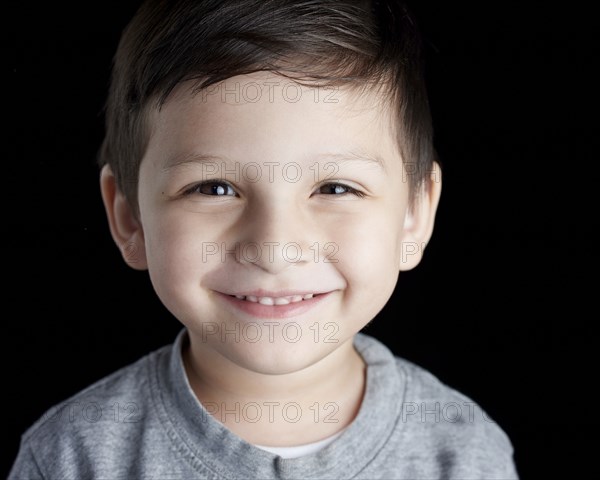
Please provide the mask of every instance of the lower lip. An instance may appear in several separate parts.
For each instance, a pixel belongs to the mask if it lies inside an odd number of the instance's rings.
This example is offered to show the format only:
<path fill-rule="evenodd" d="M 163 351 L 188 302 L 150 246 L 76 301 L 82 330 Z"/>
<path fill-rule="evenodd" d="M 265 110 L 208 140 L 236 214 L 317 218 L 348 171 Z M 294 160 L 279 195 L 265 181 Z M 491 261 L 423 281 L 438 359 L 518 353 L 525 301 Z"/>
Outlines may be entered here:
<path fill-rule="evenodd" d="M 281 319 L 299 316 L 308 312 L 316 307 L 329 296 L 333 292 L 328 292 L 316 296 L 310 299 L 303 300 L 285 305 L 275 305 L 271 306 L 239 299 L 229 295 L 218 293 L 218 296 L 223 298 L 230 305 L 247 314 L 257 318 L 270 318 Z"/>

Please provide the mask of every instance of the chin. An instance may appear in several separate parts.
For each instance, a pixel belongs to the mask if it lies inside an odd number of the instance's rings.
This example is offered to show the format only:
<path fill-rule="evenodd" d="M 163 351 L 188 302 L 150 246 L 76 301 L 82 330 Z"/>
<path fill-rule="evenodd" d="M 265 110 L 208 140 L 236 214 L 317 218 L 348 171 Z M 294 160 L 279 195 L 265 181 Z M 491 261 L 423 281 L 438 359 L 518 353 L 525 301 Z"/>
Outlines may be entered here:
<path fill-rule="evenodd" d="M 322 344 L 320 349 L 316 349 L 314 343 L 303 345 L 293 345 L 280 341 L 279 344 L 275 342 L 264 345 L 260 345 L 256 344 L 237 352 L 234 359 L 230 356 L 231 360 L 240 366 L 254 372 L 267 375 L 284 375 L 300 371 L 312 365 L 328 355 L 331 349 L 325 350 Z"/>

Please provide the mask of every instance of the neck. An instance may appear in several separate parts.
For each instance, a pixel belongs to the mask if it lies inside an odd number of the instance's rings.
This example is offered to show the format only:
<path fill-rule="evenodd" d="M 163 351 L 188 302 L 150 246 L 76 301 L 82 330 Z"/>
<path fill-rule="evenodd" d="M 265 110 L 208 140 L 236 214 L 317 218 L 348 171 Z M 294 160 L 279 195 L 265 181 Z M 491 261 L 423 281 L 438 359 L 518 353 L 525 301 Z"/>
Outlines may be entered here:
<path fill-rule="evenodd" d="M 238 365 L 201 343 L 190 338 L 190 343 L 183 353 L 184 364 L 191 387 L 196 396 L 210 414 L 234 433 L 250 443 L 272 446 L 292 446 L 318 441 L 338 432 L 350 424 L 357 414 L 361 404 L 365 385 L 365 366 L 361 356 L 355 351 L 351 339 L 321 360 L 299 371 L 275 375 L 252 371 Z"/>

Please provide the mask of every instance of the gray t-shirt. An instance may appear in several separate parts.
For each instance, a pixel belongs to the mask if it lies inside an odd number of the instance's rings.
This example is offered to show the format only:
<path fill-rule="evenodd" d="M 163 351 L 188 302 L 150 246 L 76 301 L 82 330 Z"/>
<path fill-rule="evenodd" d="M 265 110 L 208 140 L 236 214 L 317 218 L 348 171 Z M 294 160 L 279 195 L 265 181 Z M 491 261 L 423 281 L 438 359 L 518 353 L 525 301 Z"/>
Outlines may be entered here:
<path fill-rule="evenodd" d="M 517 479 L 511 443 L 504 432 L 469 398 L 443 384 L 432 374 L 404 359 L 394 356 L 387 347 L 375 339 L 362 333 L 356 335 L 354 345 L 367 364 L 365 395 L 357 417 L 342 434 L 321 451 L 298 458 L 285 459 L 256 447 L 238 437 L 210 415 L 199 402 L 190 388 L 182 362 L 181 347 L 189 339 L 184 328 L 172 344 L 157 350 L 101 380 L 46 412 L 22 437 L 20 450 L 8 479 L 104 479 L 108 480 L 127 479 L 332 479 Z"/>

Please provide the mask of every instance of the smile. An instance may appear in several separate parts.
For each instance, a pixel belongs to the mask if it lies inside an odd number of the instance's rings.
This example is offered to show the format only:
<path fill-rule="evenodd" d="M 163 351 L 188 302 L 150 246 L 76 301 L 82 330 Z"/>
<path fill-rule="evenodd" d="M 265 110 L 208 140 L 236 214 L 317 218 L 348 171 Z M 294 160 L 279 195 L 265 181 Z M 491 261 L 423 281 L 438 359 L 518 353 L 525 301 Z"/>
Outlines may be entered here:
<path fill-rule="evenodd" d="M 316 294 L 311 293 L 307 294 L 277 297 L 262 296 L 246 295 L 248 296 L 240 295 L 230 295 L 240 300 L 254 303 L 258 303 L 263 305 L 272 306 L 287 305 L 293 303 L 297 303 L 302 301 L 311 299 L 316 296 Z"/>
<path fill-rule="evenodd" d="M 305 293 L 307 290 L 272 292 L 260 290 L 224 294 L 226 293 L 217 292 L 217 297 L 222 299 L 229 308 L 233 308 L 236 312 L 240 312 L 255 318 L 263 318 L 281 319 L 294 317 L 306 314 L 325 302 L 330 298 L 334 291 Z"/>

